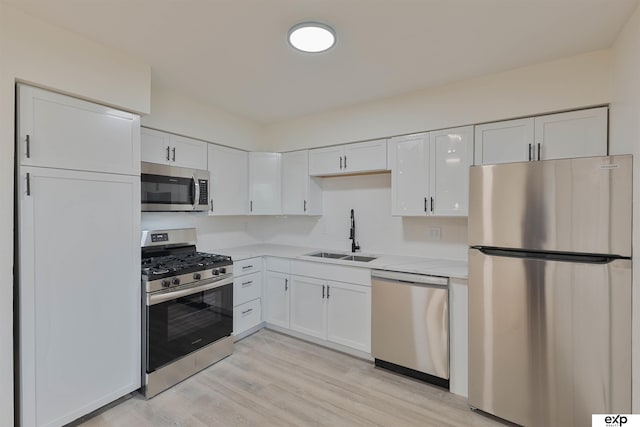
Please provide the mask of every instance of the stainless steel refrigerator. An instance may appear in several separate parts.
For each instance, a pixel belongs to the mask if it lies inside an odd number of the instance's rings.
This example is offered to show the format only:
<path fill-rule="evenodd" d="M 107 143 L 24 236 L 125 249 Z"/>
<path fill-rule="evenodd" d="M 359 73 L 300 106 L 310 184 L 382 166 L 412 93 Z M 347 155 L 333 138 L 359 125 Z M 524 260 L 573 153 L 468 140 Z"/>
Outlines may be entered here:
<path fill-rule="evenodd" d="M 632 179 L 632 156 L 622 155 L 478 166 L 470 170 L 469 251 L 469 403 L 473 407 L 524 426 L 591 426 L 591 413 L 631 413 Z"/>

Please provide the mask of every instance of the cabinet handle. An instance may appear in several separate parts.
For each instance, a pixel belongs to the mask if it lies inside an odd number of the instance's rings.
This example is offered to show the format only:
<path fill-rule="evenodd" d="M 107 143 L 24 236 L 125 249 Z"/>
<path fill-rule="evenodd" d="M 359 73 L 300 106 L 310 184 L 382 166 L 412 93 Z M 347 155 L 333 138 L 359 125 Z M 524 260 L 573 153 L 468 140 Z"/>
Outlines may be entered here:
<path fill-rule="evenodd" d="M 344 167 L 346 170 L 347 166 L 347 157 L 345 154 L 344 159 Z"/>
<path fill-rule="evenodd" d="M 249 285 L 253 284 L 253 281 L 246 281 L 248 282 L 243 282 L 241 286 L 244 287 L 248 286 Z"/>
<path fill-rule="evenodd" d="M 324 300 L 325 296 L 325 285 L 323 285 L 322 288 L 322 297 Z"/>
<path fill-rule="evenodd" d="M 30 135 L 27 134 L 26 137 L 26 158 L 30 158 Z"/>
<path fill-rule="evenodd" d="M 433 214 L 434 208 L 434 197 L 430 197 L 430 210 Z"/>
<path fill-rule="evenodd" d="M 248 266 L 243 266 L 242 269 L 243 270 L 251 268 L 253 268 L 253 265 L 246 265 Z"/>
<path fill-rule="evenodd" d="M 253 310 L 252 308 L 244 311 L 242 311 L 242 314 L 243 316 L 247 314 L 252 312 Z"/>
<path fill-rule="evenodd" d="M 427 197 L 424 197 L 424 212 L 427 212 Z"/>
<path fill-rule="evenodd" d="M 166 156 L 166 160 L 169 161 L 170 159 L 170 146 L 167 146 L 166 150 L 167 152 Z"/>
<path fill-rule="evenodd" d="M 172 161 L 176 162 L 176 149 L 177 148 L 173 147 L 172 152 Z"/>
<path fill-rule="evenodd" d="M 212 198 L 210 202 L 211 210 L 212 211 L 214 210 L 213 205 L 213 200 Z"/>
<path fill-rule="evenodd" d="M 30 182 L 30 173 L 26 173 L 26 192 L 27 196 L 29 196 L 31 195 Z"/>
<path fill-rule="evenodd" d="M 285 279 L 285 291 L 288 291 L 288 279 Z"/>
<path fill-rule="evenodd" d="M 531 161 L 532 159 L 532 145 L 530 142 L 528 145 L 528 160 Z"/>
<path fill-rule="evenodd" d="M 327 285 L 327 289 L 326 296 L 328 300 L 330 296 L 330 287 L 331 286 Z"/>
<path fill-rule="evenodd" d="M 251 199 L 250 204 L 250 212 L 252 212 L 253 208 L 253 202 Z"/>
<path fill-rule="evenodd" d="M 538 160 L 541 160 L 541 143 L 538 143 L 537 146 L 537 154 Z"/>
<path fill-rule="evenodd" d="M 343 161 L 342 160 L 342 156 L 340 156 L 340 167 L 341 171 L 343 167 L 342 165 Z"/>
<path fill-rule="evenodd" d="M 303 207 L 303 211 L 306 212 L 307 210 L 307 202 L 308 201 L 304 200 Z"/>

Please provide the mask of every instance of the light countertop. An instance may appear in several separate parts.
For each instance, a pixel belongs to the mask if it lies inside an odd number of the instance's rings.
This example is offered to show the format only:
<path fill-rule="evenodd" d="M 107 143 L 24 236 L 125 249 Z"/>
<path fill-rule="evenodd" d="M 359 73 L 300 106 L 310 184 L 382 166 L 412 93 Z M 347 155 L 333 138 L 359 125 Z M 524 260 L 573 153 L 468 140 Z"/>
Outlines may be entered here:
<path fill-rule="evenodd" d="M 356 252 L 356 255 L 373 256 L 377 258 L 369 262 L 362 262 L 313 257 L 306 255 L 323 250 L 328 252 L 350 254 L 349 252 L 316 248 L 274 244 L 257 244 L 252 245 L 228 248 L 214 249 L 210 251 L 229 256 L 235 261 L 256 257 L 267 256 L 334 264 L 356 267 L 430 275 L 442 276 L 463 279 L 467 279 L 467 261 L 420 257 Z M 199 250 L 209 251 L 207 248 L 199 248 Z"/>

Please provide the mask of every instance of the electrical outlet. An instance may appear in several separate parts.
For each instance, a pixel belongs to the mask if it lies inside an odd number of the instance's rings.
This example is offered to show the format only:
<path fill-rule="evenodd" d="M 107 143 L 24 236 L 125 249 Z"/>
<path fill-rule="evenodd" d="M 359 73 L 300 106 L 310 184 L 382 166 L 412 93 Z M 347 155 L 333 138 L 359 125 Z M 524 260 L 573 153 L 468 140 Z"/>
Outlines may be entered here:
<path fill-rule="evenodd" d="M 440 241 L 441 239 L 441 227 L 428 227 L 427 232 L 427 234 L 428 240 L 435 241 Z"/>

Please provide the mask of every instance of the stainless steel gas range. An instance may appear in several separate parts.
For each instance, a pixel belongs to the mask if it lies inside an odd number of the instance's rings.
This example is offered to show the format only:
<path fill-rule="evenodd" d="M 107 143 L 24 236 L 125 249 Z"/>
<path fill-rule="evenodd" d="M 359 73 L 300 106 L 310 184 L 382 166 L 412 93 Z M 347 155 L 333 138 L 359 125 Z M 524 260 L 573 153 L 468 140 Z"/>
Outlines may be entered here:
<path fill-rule="evenodd" d="M 154 396 L 232 353 L 233 349 L 233 264 L 230 257 L 196 252 L 196 232 L 194 228 L 182 229 L 143 231 L 141 236 L 143 302 L 142 391 L 147 399 Z"/>

